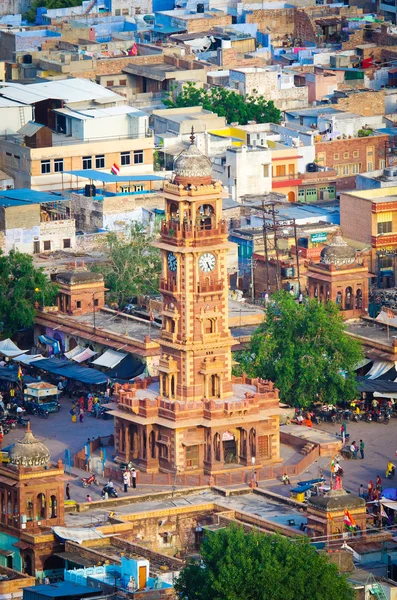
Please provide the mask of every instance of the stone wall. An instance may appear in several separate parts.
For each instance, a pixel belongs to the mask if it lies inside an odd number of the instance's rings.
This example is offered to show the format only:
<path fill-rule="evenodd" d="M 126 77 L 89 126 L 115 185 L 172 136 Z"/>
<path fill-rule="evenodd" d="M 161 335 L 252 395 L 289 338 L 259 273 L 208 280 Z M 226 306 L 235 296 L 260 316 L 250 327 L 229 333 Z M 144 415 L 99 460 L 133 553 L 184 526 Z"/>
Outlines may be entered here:
<path fill-rule="evenodd" d="M 347 98 L 339 98 L 337 103 L 335 106 L 336 109 L 354 113 L 364 116 L 385 115 L 385 93 L 382 89 L 378 91 L 370 91 L 350 94 Z"/>
<path fill-rule="evenodd" d="M 286 9 L 258 10 L 254 10 L 246 15 L 246 23 L 254 23 L 258 25 L 258 30 L 267 34 L 269 28 L 271 29 L 272 39 L 272 44 L 276 47 L 282 46 L 282 41 L 288 36 L 293 36 L 295 31 L 295 8 L 290 8 Z"/>

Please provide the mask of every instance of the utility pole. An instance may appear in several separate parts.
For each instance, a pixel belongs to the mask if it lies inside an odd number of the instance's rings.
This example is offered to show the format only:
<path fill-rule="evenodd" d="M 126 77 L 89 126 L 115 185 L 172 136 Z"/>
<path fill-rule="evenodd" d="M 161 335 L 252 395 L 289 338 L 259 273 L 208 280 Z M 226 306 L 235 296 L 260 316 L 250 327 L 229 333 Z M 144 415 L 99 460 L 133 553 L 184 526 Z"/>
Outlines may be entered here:
<path fill-rule="evenodd" d="M 300 273 L 299 256 L 298 245 L 297 234 L 296 221 L 294 218 L 293 221 L 294 236 L 295 244 L 295 252 L 297 269 L 298 287 L 298 299 L 301 292 L 300 279 Z"/>
<path fill-rule="evenodd" d="M 251 299 L 254 304 L 255 298 L 255 292 L 254 273 L 254 267 L 256 266 L 256 262 L 251 256 Z"/>
<path fill-rule="evenodd" d="M 269 269 L 268 254 L 268 243 L 267 236 L 266 213 L 265 202 L 263 198 L 262 200 L 263 222 L 263 230 L 264 252 L 265 259 L 266 277 L 266 292 L 269 293 L 270 289 Z"/>
<path fill-rule="evenodd" d="M 277 289 L 280 290 L 281 288 L 281 270 L 280 266 L 277 239 L 277 232 L 278 224 L 276 221 L 276 211 L 273 203 L 271 207 L 271 212 L 273 223 L 274 246 L 276 257 L 276 277 Z"/>

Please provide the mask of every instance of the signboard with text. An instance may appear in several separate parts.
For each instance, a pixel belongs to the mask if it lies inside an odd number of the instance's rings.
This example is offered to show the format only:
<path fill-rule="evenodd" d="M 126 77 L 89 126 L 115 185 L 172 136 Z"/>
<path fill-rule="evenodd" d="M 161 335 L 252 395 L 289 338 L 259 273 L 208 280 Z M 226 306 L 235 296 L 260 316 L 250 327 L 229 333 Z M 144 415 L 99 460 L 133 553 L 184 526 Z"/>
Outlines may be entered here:
<path fill-rule="evenodd" d="M 326 242 L 327 240 L 327 233 L 325 232 L 318 232 L 320 233 L 315 233 L 310 235 L 310 239 L 311 243 L 315 243 Z"/>

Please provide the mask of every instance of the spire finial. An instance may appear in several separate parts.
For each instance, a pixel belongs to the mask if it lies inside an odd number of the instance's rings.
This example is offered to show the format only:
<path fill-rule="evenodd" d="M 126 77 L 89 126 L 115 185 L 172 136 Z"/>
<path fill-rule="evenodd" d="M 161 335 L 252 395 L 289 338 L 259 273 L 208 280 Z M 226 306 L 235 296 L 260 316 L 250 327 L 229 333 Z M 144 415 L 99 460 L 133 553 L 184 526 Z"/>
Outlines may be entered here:
<path fill-rule="evenodd" d="M 194 129 L 194 125 L 193 127 L 192 125 L 190 138 L 191 144 L 192 145 L 194 145 L 195 141 Z"/>
<path fill-rule="evenodd" d="M 31 432 L 31 428 L 30 421 L 30 420 L 27 421 L 27 425 L 26 432 Z"/>

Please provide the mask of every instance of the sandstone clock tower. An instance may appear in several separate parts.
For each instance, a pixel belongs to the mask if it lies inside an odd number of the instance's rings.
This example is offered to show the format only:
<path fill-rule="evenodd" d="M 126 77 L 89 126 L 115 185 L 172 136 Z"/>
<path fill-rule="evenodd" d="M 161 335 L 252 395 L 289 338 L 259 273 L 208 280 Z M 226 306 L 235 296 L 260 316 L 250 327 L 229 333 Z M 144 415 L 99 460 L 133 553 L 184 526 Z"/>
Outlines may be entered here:
<path fill-rule="evenodd" d="M 239 465 L 243 468 L 251 465 L 251 458 L 255 457 L 257 469 L 263 464 L 279 460 L 279 415 L 278 392 L 271 382 L 231 378 L 233 338 L 228 327 L 228 292 L 227 255 L 230 245 L 227 239 L 227 226 L 222 217 L 222 184 L 212 179 L 211 161 L 196 148 L 193 134 L 190 146 L 176 158 L 173 179 L 164 185 L 166 212 L 159 239 L 156 243 L 162 254 L 162 273 L 160 288 L 163 299 L 163 320 L 160 340 L 161 352 L 158 382 L 146 380 L 137 388 L 119 389 L 116 395 L 118 406 L 114 411 L 117 455 L 124 460 L 130 460 L 142 470 L 218 472 Z"/>

